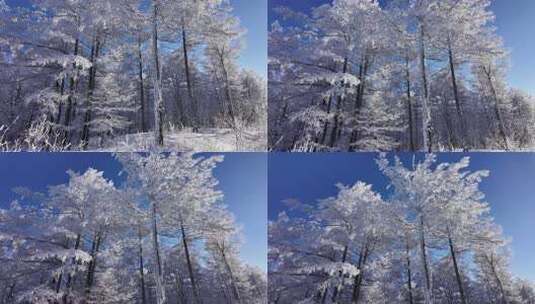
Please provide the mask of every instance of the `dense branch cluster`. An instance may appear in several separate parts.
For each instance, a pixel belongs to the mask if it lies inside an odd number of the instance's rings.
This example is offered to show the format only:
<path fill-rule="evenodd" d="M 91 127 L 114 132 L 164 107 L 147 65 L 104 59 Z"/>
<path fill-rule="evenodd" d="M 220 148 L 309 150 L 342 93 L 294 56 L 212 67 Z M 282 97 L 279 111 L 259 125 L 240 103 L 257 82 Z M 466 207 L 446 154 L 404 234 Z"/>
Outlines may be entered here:
<path fill-rule="evenodd" d="M 34 150 L 97 149 L 113 146 L 121 135 L 154 132 L 153 145 L 164 145 L 165 134 L 187 129 L 196 132 L 214 128 L 230 130 L 236 136 L 236 145 L 240 145 L 245 132 L 249 131 L 261 137 L 265 129 L 267 92 L 264 81 L 255 73 L 241 69 L 237 62 L 244 32 L 228 1 L 165 0 L 73 1 L 59 0 L 31 1 L 32 6 L 9 6 L 2 0 L 0 6 L 0 137 L 3 150 Z M 42 131 L 38 135 L 32 133 L 35 129 Z"/>
<path fill-rule="evenodd" d="M 508 150 L 532 149 L 534 145 L 535 110 L 533 97 L 509 86 L 506 81 L 508 53 L 493 26 L 494 14 L 489 10 L 490 0 L 392 0 L 383 5 L 376 0 L 333 0 L 332 2 L 312 9 L 310 14 L 296 12 L 281 6 L 273 12 L 280 18 L 271 25 L 269 36 L 269 130 L 269 148 L 273 150 L 308 151 L 403 150 L 407 151 Z"/>
<path fill-rule="evenodd" d="M 269 303 L 435 303 L 526 304 L 535 302 L 535 286 L 530 282 L 514 277 L 509 268 L 509 243 L 491 216 L 479 184 L 489 173 L 484 171 L 471 172 L 468 168 L 470 159 L 465 158 L 458 162 L 437 164 L 435 155 L 428 155 L 425 160 L 408 167 L 397 158 L 392 164 L 384 155 L 377 160 L 379 168 L 390 181 L 386 198 L 373 191 L 372 186 L 360 181 L 351 186 L 339 185 L 338 195 L 310 205 L 294 202 L 269 225 Z"/>
<path fill-rule="evenodd" d="M 122 164 L 126 180 L 120 187 L 105 178 L 103 172 L 91 168 L 82 174 L 71 172 L 68 183 L 49 187 L 48 193 L 36 193 L 26 189 L 16 189 L 22 199 L 12 202 L 9 208 L 0 210 L 0 303 L 54 303 L 61 304 L 90 303 L 159 303 L 264 303 L 267 296 L 266 277 L 263 271 L 244 263 L 239 256 L 240 231 L 232 215 L 222 203 L 223 193 L 216 188 L 218 182 L 212 175 L 213 168 L 223 159 L 219 157 L 201 158 L 190 155 L 153 155 L 123 154 L 116 156 Z"/>

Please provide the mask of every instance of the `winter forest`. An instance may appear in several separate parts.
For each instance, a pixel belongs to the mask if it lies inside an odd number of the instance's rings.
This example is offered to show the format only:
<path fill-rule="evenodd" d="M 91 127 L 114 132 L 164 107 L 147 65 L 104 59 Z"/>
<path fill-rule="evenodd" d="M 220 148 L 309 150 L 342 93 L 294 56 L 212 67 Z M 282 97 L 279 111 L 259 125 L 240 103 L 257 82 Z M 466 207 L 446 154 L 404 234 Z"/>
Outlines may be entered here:
<path fill-rule="evenodd" d="M 277 19 L 269 26 L 269 150 L 282 151 L 444 151 L 491 150 L 495 151 L 534 150 L 535 99 L 525 92 L 510 85 L 507 80 L 511 52 L 497 33 L 490 0 L 333 0 L 307 11 L 296 11 L 282 5 L 270 12 Z"/>
<path fill-rule="evenodd" d="M 243 69 L 238 62 L 244 37 L 246 33 L 228 0 L 150 0 L 87 1 L 79 0 L 31 0 L 10 1 L 0 0 L 0 149 L 10 151 L 28 150 L 45 151 L 84 150 L 127 151 L 153 150 L 192 151 L 252 151 L 265 150 L 267 129 L 267 88 L 264 79 L 254 72 Z"/>
<path fill-rule="evenodd" d="M 287 200 L 284 208 L 269 224 L 269 303 L 397 303 L 528 304 L 535 303 L 535 283 L 517 276 L 511 270 L 511 241 L 503 232 L 502 228 L 491 215 L 490 206 L 479 186 L 489 175 L 490 171 L 472 170 L 469 157 L 450 163 L 438 163 L 436 155 L 430 154 L 421 160 L 403 161 L 396 157 L 380 156 L 376 159 L 378 175 L 385 179 L 387 189 L 381 191 L 374 185 L 359 181 L 351 185 L 337 184 L 337 195 L 306 204 L 296 200 Z M 507 199 L 509 208 L 513 208 L 514 202 Z"/>
<path fill-rule="evenodd" d="M 48 186 L 47 192 L 36 192 L 28 188 L 20 187 L 14 190 L 19 198 L 0 211 L 0 303 L 47 303 L 52 304 L 99 303 L 140 303 L 144 304 L 181 303 L 265 303 L 267 296 L 266 273 L 258 267 L 247 264 L 240 258 L 241 228 L 223 202 L 224 196 L 212 171 L 224 161 L 222 156 L 201 157 L 190 154 L 146 154 L 125 153 L 114 156 L 122 168 L 123 182 L 117 184 L 105 177 L 108 173 L 90 168 L 82 173 L 70 171 L 67 183 Z"/>

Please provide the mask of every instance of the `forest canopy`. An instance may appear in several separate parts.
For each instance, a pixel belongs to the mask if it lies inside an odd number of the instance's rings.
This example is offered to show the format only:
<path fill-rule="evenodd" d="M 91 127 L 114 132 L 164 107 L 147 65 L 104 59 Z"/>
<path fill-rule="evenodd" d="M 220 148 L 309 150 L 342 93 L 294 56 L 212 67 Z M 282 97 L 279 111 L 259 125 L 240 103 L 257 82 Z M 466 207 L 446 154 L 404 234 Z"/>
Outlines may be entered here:
<path fill-rule="evenodd" d="M 269 243 L 268 266 L 270 303 L 426 303 L 475 303 L 482 304 L 505 303 L 526 304 L 535 302 L 535 283 L 513 274 L 511 264 L 511 241 L 491 214 L 491 207 L 480 187 L 491 171 L 473 170 L 468 156 L 452 162 L 442 163 L 437 161 L 437 156 L 431 154 L 422 159 L 402 162 L 399 158 L 382 155 L 376 159 L 379 179 L 374 178 L 372 184 L 361 181 L 336 185 L 335 195 L 313 201 L 287 200 L 269 222 Z M 507 205 L 511 208 L 519 208 L 512 205 L 508 194 Z M 300 192 L 292 188 L 292 196 Z"/>
<path fill-rule="evenodd" d="M 223 160 L 222 156 L 203 157 L 191 154 L 124 154 L 115 155 L 121 166 L 122 182 L 117 184 L 107 177 L 109 173 L 90 168 L 83 172 L 68 171 L 68 182 L 49 186 L 46 192 L 37 192 L 30 188 L 16 187 L 17 198 L 0 211 L 0 303 L 102 304 L 135 303 L 149 304 L 176 303 L 265 303 L 267 296 L 266 272 L 255 265 L 248 265 L 240 254 L 240 248 L 243 243 L 241 226 L 225 203 L 225 196 L 213 171 Z"/>
<path fill-rule="evenodd" d="M 267 88 L 262 77 L 251 71 L 244 70 L 238 63 L 243 37 L 246 32 L 227 0 L 198 1 L 194 0 L 116 0 L 87 1 L 83 0 L 31 0 L 29 5 L 8 5 L 4 0 L 0 0 L 0 149 L 5 150 L 110 150 L 133 151 L 165 146 L 177 151 L 238 150 L 265 150 Z M 218 141 L 207 143 L 213 136 Z"/>
<path fill-rule="evenodd" d="M 306 11 L 294 11 L 287 7 L 277 7 L 271 13 L 275 16 L 269 34 L 269 149 L 279 151 L 400 151 L 534 150 L 535 99 L 525 92 L 510 86 L 507 80 L 510 53 L 497 33 L 490 0 L 334 0 Z"/>

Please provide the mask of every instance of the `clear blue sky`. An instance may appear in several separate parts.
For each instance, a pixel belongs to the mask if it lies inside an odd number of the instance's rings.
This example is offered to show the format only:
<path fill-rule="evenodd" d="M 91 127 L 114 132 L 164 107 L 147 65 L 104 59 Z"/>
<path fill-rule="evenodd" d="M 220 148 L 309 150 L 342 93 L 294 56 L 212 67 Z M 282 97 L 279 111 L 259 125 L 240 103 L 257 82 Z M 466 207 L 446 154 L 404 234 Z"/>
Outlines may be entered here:
<path fill-rule="evenodd" d="M 491 8 L 496 16 L 496 20 L 495 24 L 498 28 L 497 32 L 503 37 L 506 46 L 511 52 L 511 70 L 509 76 L 510 85 L 514 87 L 519 88 L 535 96 L 535 34 L 532 32 L 535 27 L 535 0 L 493 0 Z M 269 24 L 277 19 L 271 9 L 282 5 L 287 6 L 297 11 L 309 12 L 312 7 L 331 2 L 330 0 L 269 0 Z M 382 4 L 389 0 L 380 0 Z"/>
<path fill-rule="evenodd" d="M 266 270 L 267 266 L 267 160 L 266 154 L 258 153 L 224 153 L 226 159 L 215 170 L 214 174 L 220 182 L 219 189 L 223 191 L 225 196 L 224 200 L 236 217 L 237 222 L 242 226 L 245 240 L 241 252 L 242 258 L 248 263 Z M 48 185 L 55 185 L 67 182 L 68 178 L 66 171 L 70 169 L 82 173 L 90 167 L 103 171 L 105 177 L 112 180 L 118 185 L 122 183 L 123 177 L 117 176 L 122 166 L 110 153 L 0 153 L 0 207 L 5 208 L 11 201 L 18 197 L 11 191 L 15 187 L 27 187 L 35 191 L 45 192 Z M 204 156 L 208 156 L 213 154 L 199 154 Z"/>
<path fill-rule="evenodd" d="M 242 26 L 247 29 L 245 40 L 245 47 L 239 59 L 241 66 L 247 69 L 255 71 L 265 78 L 267 78 L 267 30 L 266 26 L 267 20 L 267 0 L 230 0 L 231 3 L 234 8 L 235 14 L 240 18 Z"/>
<path fill-rule="evenodd" d="M 518 276 L 535 281 L 535 260 L 533 256 L 535 249 L 535 239 L 533 235 L 535 231 L 535 154 L 495 153 L 476 153 L 467 155 L 471 157 L 470 170 L 488 169 L 492 174 L 483 181 L 480 188 L 486 195 L 486 199 L 491 207 L 491 212 L 497 223 L 503 227 L 506 236 L 512 238 L 512 247 L 513 253 L 512 270 Z M 298 199 L 303 202 L 312 203 L 319 199 L 330 197 L 337 193 L 335 183 L 352 184 L 359 180 L 372 184 L 375 191 L 385 194 L 388 181 L 379 171 L 374 159 L 379 155 L 374 153 L 308 154 L 281 154 L 269 154 L 268 182 L 269 186 L 269 200 L 268 213 L 270 219 L 275 219 L 278 213 L 285 209 L 282 201 L 289 198 Z M 450 162 L 457 161 L 468 154 L 450 153 L 438 155 L 439 162 Z M 400 154 L 403 161 L 409 164 L 413 157 L 408 154 Z M 419 154 L 420 160 L 424 154 Z"/>

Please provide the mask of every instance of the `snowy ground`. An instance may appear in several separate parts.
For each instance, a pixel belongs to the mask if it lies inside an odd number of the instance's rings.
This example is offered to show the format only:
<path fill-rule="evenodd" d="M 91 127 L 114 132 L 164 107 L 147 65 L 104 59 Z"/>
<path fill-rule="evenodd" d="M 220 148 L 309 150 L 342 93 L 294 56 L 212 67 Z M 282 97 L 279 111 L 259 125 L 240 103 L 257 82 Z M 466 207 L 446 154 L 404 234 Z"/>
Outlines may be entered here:
<path fill-rule="evenodd" d="M 154 137 L 153 133 L 143 133 L 131 134 L 119 137 L 112 143 L 105 144 L 104 147 L 95 147 L 95 150 L 104 151 L 127 152 L 153 151 L 155 150 L 166 151 L 189 152 L 232 152 L 237 151 L 241 152 L 266 151 L 266 134 L 258 130 L 247 130 L 242 133 L 241 139 L 238 145 L 235 134 L 232 129 L 202 129 L 195 133 L 190 129 L 183 129 L 185 130 L 164 133 L 164 146 L 154 148 Z"/>

